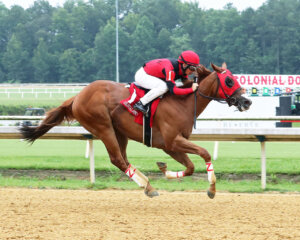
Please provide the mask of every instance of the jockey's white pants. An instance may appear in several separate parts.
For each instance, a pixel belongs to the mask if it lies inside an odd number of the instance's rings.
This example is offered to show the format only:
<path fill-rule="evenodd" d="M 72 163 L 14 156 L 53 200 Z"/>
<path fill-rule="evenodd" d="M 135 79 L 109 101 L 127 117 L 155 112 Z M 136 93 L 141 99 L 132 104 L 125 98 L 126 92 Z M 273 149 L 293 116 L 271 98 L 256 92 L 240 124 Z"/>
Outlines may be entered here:
<path fill-rule="evenodd" d="M 168 88 L 166 82 L 160 79 L 153 76 L 149 75 L 145 72 L 143 67 L 142 67 L 136 72 L 135 77 L 135 82 L 140 86 L 147 89 L 151 89 L 147 94 L 140 99 L 140 100 L 144 106 L 145 105 L 153 100 L 158 97 L 162 95 L 168 91 Z"/>

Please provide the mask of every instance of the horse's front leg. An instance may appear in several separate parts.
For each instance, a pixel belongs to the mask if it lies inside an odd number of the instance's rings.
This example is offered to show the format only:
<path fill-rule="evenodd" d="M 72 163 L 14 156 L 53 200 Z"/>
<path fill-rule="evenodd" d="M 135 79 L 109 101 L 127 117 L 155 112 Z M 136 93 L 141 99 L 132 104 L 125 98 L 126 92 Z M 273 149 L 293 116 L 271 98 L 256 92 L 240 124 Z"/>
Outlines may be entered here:
<path fill-rule="evenodd" d="M 159 168 L 165 175 L 168 179 L 172 179 L 179 178 L 186 176 L 190 176 L 193 174 L 194 170 L 194 165 L 189 158 L 186 153 L 182 152 L 177 152 L 171 151 L 164 149 L 165 152 L 178 162 L 185 166 L 187 170 L 183 171 L 175 172 L 167 170 L 167 164 L 163 162 L 157 162 L 157 164 Z"/>
<path fill-rule="evenodd" d="M 170 151 L 177 152 L 181 152 L 199 155 L 203 158 L 206 164 L 206 168 L 208 176 L 208 180 L 210 184 L 210 188 L 209 188 L 207 193 L 210 198 L 214 198 L 216 191 L 216 177 L 214 172 L 213 165 L 211 161 L 211 157 L 207 150 L 189 141 L 182 136 L 178 134 L 172 142 L 168 147 Z"/>

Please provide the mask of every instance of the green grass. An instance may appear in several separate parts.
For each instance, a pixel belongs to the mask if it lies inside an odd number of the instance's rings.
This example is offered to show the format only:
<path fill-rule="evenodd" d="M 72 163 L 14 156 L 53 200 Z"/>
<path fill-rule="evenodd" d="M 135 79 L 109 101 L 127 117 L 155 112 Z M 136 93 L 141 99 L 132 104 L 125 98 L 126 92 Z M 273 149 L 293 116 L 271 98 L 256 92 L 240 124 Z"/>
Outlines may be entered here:
<path fill-rule="evenodd" d="M 0 98 L 1 105 L 11 106 L 24 105 L 36 107 L 51 106 L 57 106 L 61 105 L 62 102 L 72 96 L 69 96 L 65 98 L 60 97 L 58 98 L 41 98 L 37 99 L 33 98 L 23 98 L 25 99 L 19 98 L 8 98 L 4 97 Z"/>
<path fill-rule="evenodd" d="M 14 106 L 18 105 L 23 104 L 23 100 L 24 101 L 30 104 L 39 104 L 42 102 L 46 102 L 59 101 L 59 102 L 69 98 L 77 94 L 80 90 L 81 89 L 76 89 L 75 93 L 74 91 L 73 93 L 73 89 L 51 89 L 51 93 L 47 92 L 46 93 L 46 89 L 41 89 L 37 88 L 32 90 L 33 89 L 22 89 L 22 92 L 15 92 L 18 91 L 14 89 L 10 89 L 7 91 L 11 93 L 9 93 L 9 98 L 6 93 L 0 91 L 0 102 L 4 102 L 8 105 L 14 105 Z"/>
<path fill-rule="evenodd" d="M 300 122 L 293 122 L 292 124 L 292 128 L 293 127 L 299 128 L 300 126 Z"/>
<path fill-rule="evenodd" d="M 37 140 L 32 146 L 23 141 L 15 140 L 0 140 L 0 169 L 32 169 L 85 170 L 89 170 L 89 159 L 85 159 L 86 141 L 72 140 Z M 80 189 L 85 188 L 100 189 L 107 188 L 130 189 L 138 189 L 136 184 L 127 180 L 121 172 L 111 164 L 105 148 L 101 141 L 94 141 L 95 151 L 95 160 L 96 170 L 102 170 L 112 173 L 108 176 L 104 177 L 98 177 L 95 184 L 92 186 L 88 180 L 84 180 L 68 178 L 52 177 L 40 179 L 35 177 L 8 177 L 0 176 L 0 186 L 12 187 L 15 186 L 22 187 L 45 188 L 61 188 Z M 300 192 L 300 184 L 278 178 L 276 174 L 300 175 L 300 154 L 299 143 L 276 143 L 266 142 L 267 169 L 267 174 L 272 175 L 268 177 L 267 190 L 283 192 L 288 191 L 296 191 Z M 219 142 L 219 149 L 218 160 L 213 162 L 216 173 L 221 175 L 229 173 L 240 174 L 260 174 L 260 144 L 247 142 Z M 143 172 L 159 172 L 155 162 L 160 161 L 167 162 L 169 170 L 176 171 L 182 170 L 185 168 L 171 158 L 161 150 L 157 149 L 148 148 L 142 144 L 130 141 L 128 147 L 128 158 L 131 163 Z M 178 190 L 205 190 L 208 186 L 207 180 L 196 180 L 190 177 L 179 180 L 167 180 L 163 178 L 150 178 L 152 185 L 158 189 L 173 191 Z M 234 192 L 262 192 L 260 181 L 255 180 L 229 181 L 221 178 L 217 185 L 218 190 Z M 204 161 L 197 156 L 193 155 L 189 155 L 195 166 L 195 172 L 206 172 Z M 205 148 L 211 153 L 213 152 L 213 142 L 194 142 Z"/>
<path fill-rule="evenodd" d="M 89 170 L 89 160 L 85 158 L 86 141 L 72 140 L 38 140 L 32 145 L 20 140 L 0 140 L 0 168 L 31 169 L 51 169 L 74 170 Z M 214 167 L 217 173 L 247 173 L 260 174 L 260 144 L 247 142 L 220 142 L 218 158 L 214 163 Z M 283 173 L 284 174 L 300 174 L 300 154 L 299 143 L 292 143 L 266 142 L 267 170 L 269 174 Z M 167 162 L 169 168 L 173 170 L 182 170 L 183 166 L 171 158 L 161 150 L 147 147 L 139 143 L 129 141 L 127 154 L 130 162 L 141 170 L 149 172 L 155 171 L 159 171 L 156 165 L 157 161 Z M 94 141 L 96 170 L 119 171 L 110 162 L 109 158 L 104 145 L 101 141 Z M 205 166 L 204 162 L 199 156 L 193 155 L 189 155 L 195 166 L 195 172 L 205 172 Z M 205 148 L 212 154 L 214 142 L 195 142 L 196 144 Z"/>
<path fill-rule="evenodd" d="M 9 177 L 0 177 L 0 186 L 5 187 L 43 188 L 68 189 L 92 189 L 96 190 L 109 188 L 110 189 L 121 189 L 128 190 L 139 189 L 139 187 L 133 182 L 129 180 L 119 179 L 119 173 L 117 173 L 113 176 L 109 177 L 98 177 L 95 184 L 91 184 L 88 180 L 70 179 L 64 179 L 52 177 L 44 179 L 24 177 L 17 178 Z M 206 191 L 209 185 L 207 181 L 201 180 L 193 180 L 190 176 L 180 180 L 168 180 L 164 178 L 158 179 L 150 179 L 151 185 L 158 190 L 177 191 Z M 235 181 L 217 180 L 217 191 L 238 192 L 263 192 L 260 181 L 248 181 L 250 180 Z M 283 180 L 276 183 L 268 182 L 266 191 L 289 192 L 296 192 L 300 193 L 300 184 L 299 184 Z"/>

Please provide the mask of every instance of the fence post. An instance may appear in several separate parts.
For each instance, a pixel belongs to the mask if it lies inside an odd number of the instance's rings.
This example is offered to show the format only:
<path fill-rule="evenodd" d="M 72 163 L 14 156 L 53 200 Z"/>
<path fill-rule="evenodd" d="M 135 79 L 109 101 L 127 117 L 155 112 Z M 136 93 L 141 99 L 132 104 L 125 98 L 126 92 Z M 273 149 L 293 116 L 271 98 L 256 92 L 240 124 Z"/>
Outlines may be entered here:
<path fill-rule="evenodd" d="M 213 160 L 217 160 L 218 154 L 218 150 L 219 142 L 217 141 L 215 141 L 214 147 L 214 151 Z"/>
<path fill-rule="evenodd" d="M 86 158 L 90 157 L 89 156 L 89 140 L 87 140 L 86 145 L 85 159 Z"/>
<path fill-rule="evenodd" d="M 90 180 L 93 185 L 95 182 L 95 168 L 94 155 L 93 140 L 88 140 L 89 144 L 89 148 L 90 162 Z"/>
<path fill-rule="evenodd" d="M 255 137 L 258 139 L 261 144 L 261 187 L 264 191 L 266 188 L 266 158 L 265 143 L 266 137 L 263 135 L 256 135 Z"/>
<path fill-rule="evenodd" d="M 264 191 L 266 188 L 266 158 L 265 145 L 265 141 L 261 141 L 261 186 Z"/>

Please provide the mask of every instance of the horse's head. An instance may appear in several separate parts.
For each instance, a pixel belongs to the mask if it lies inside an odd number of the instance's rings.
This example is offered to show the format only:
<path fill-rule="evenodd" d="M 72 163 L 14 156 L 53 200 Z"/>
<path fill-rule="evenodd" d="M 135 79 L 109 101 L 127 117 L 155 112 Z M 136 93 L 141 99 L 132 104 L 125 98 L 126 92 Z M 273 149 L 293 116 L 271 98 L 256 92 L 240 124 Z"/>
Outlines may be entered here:
<path fill-rule="evenodd" d="M 229 106 L 233 105 L 237 107 L 240 112 L 244 111 L 249 109 L 252 103 L 252 101 L 241 95 L 246 91 L 242 88 L 237 80 L 227 68 L 227 67 L 226 63 L 223 63 L 222 67 L 219 67 L 211 63 L 211 66 L 215 71 L 217 75 L 218 81 L 218 92 L 219 98 L 223 99 L 227 102 Z"/>

